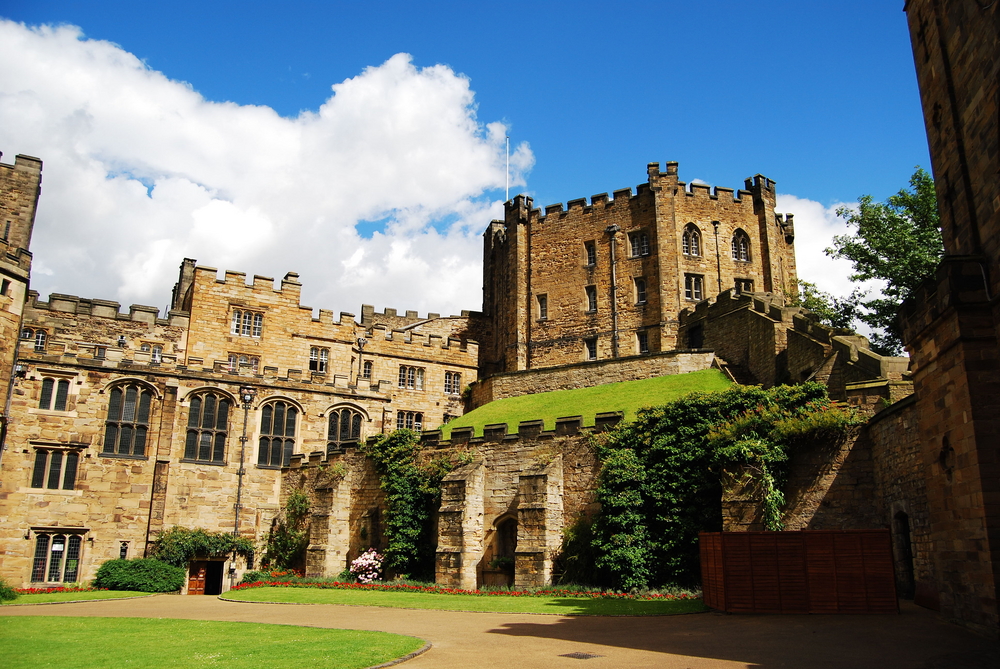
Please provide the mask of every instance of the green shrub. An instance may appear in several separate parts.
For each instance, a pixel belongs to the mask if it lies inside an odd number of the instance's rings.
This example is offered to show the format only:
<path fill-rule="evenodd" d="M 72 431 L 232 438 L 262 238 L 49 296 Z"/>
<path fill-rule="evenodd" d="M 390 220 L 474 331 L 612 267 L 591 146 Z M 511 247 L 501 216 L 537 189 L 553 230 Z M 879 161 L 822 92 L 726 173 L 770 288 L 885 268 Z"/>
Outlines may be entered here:
<path fill-rule="evenodd" d="M 266 580 L 269 576 L 269 572 L 252 570 L 244 573 L 244 574 L 239 584 L 247 584 L 254 583 Z"/>
<path fill-rule="evenodd" d="M 596 585 L 621 590 L 639 590 L 667 583 L 693 584 L 699 577 L 698 532 L 722 530 L 721 498 L 723 477 L 735 475 L 758 488 L 763 500 L 763 522 L 767 530 L 780 530 L 788 456 L 799 444 L 837 442 L 863 420 L 854 410 L 832 403 L 822 385 L 809 383 L 764 390 L 758 387 L 735 386 L 721 393 L 695 393 L 663 406 L 640 410 L 634 422 L 619 424 L 615 430 L 593 437 L 601 468 L 597 497 L 603 511 L 593 524 L 591 545 L 594 555 Z M 583 554 L 578 544 L 567 544 L 567 556 Z"/>
<path fill-rule="evenodd" d="M 159 533 L 151 548 L 150 556 L 168 564 L 185 568 L 190 561 L 197 558 L 226 556 L 235 552 L 250 561 L 254 553 L 254 545 L 251 540 L 228 533 L 218 532 L 210 532 L 200 529 L 190 529 L 176 526 Z"/>
<path fill-rule="evenodd" d="M 94 588 L 106 588 L 110 590 L 119 590 L 149 592 L 171 592 L 180 590 L 184 583 L 186 572 L 184 568 L 173 566 L 154 558 L 138 558 L 136 559 L 117 559 L 108 561 L 102 564 L 93 583 Z"/>
<path fill-rule="evenodd" d="M 14 588 L 9 585 L 2 579 L 0 579 L 0 601 L 10 601 L 16 599 L 18 595 Z"/>

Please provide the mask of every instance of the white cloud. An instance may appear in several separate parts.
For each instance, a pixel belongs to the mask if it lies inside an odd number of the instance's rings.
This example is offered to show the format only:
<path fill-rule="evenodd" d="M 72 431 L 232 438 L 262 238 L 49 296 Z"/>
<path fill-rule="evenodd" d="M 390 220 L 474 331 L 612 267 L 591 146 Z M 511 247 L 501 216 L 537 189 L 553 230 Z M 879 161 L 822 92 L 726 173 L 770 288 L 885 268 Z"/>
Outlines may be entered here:
<path fill-rule="evenodd" d="M 816 284 L 819 289 L 839 297 L 845 297 L 859 285 L 877 291 L 881 283 L 873 281 L 860 284 L 852 282 L 849 278 L 853 271 L 852 265 L 848 260 L 831 258 L 824 253 L 825 249 L 833 246 L 833 236 L 847 234 L 849 231 L 844 220 L 836 216 L 836 209 L 842 206 L 851 206 L 851 203 L 838 203 L 828 206 L 815 201 L 790 195 L 778 194 L 775 211 L 794 214 L 796 259 L 798 275 L 800 279 Z"/>
<path fill-rule="evenodd" d="M 0 151 L 35 155 L 44 161 L 43 188 L 32 247 L 36 260 L 33 287 L 43 294 L 58 292 L 164 306 L 182 257 L 195 257 L 202 264 L 280 278 L 287 271 L 300 272 L 306 305 L 356 312 L 361 302 L 406 309 L 452 313 L 481 304 L 481 233 L 491 219 L 502 215 L 502 202 L 490 199 L 490 190 L 504 188 L 504 125 L 478 121 L 469 80 L 442 65 L 418 69 L 404 53 L 331 87 L 334 94 L 315 110 L 285 119 L 269 108 L 207 101 L 187 84 L 169 79 L 112 43 L 85 39 L 74 26 L 32 28 L 0 20 Z M 534 159 L 529 147 L 521 143 L 511 155 L 511 185 L 523 186 Z M 385 220 L 385 229 L 365 238 L 355 229 L 358 222 Z"/>

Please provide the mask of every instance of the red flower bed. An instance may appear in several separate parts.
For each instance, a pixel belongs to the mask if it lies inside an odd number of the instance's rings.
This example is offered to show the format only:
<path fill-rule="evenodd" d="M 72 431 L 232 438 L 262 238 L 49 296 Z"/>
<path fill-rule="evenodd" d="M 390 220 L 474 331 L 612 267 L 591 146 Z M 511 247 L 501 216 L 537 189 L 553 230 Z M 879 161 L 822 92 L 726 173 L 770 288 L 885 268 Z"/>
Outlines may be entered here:
<path fill-rule="evenodd" d="M 88 592 L 107 590 L 107 588 L 73 587 L 63 587 L 26 588 L 14 589 L 18 595 L 61 593 Z"/>
<path fill-rule="evenodd" d="M 423 586 L 404 584 L 370 584 L 333 582 L 299 583 L 287 581 L 260 581 L 236 586 L 231 590 L 241 590 L 260 587 L 283 587 L 406 592 L 415 592 L 435 594 L 446 594 L 478 596 L 521 597 L 539 596 L 554 597 L 567 597 L 587 599 L 599 599 L 606 598 L 640 600 L 676 600 L 698 599 L 694 596 L 684 593 L 675 595 L 651 593 L 641 594 L 606 592 L 582 592 L 559 590 L 515 591 L 491 591 L 469 590 L 439 586 Z"/>

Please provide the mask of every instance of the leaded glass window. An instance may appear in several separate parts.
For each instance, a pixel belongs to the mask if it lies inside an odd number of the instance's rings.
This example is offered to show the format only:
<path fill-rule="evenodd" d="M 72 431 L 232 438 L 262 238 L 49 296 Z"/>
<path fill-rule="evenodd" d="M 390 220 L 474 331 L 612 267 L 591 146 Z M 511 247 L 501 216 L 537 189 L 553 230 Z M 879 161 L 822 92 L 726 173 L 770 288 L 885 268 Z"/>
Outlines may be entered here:
<path fill-rule="evenodd" d="M 135 383 L 131 383 L 113 387 L 110 392 L 109 406 L 102 455 L 111 456 L 144 457 L 146 453 L 146 445 L 151 412 L 152 394 L 148 389 Z"/>
<path fill-rule="evenodd" d="M 227 397 L 213 393 L 202 393 L 191 398 L 185 447 L 184 459 L 219 464 L 225 464 L 225 457 L 230 401 Z"/>

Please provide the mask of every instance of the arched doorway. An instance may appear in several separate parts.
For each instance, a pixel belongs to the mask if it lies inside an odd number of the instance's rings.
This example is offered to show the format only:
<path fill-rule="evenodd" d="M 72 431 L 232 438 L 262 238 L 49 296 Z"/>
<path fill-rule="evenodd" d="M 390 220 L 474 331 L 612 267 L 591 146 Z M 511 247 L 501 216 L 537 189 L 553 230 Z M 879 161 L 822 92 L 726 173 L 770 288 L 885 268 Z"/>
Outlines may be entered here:
<path fill-rule="evenodd" d="M 518 525 L 516 515 L 507 515 L 495 521 L 492 536 L 480 566 L 479 586 L 495 585 L 508 586 L 513 585 L 514 579 L 515 552 L 517 545 L 517 535 Z"/>

